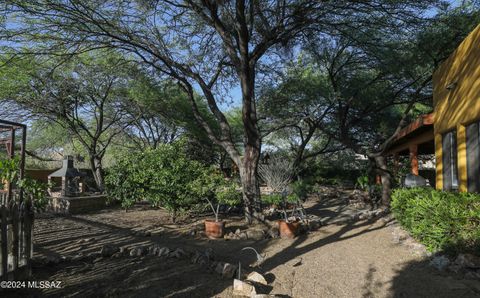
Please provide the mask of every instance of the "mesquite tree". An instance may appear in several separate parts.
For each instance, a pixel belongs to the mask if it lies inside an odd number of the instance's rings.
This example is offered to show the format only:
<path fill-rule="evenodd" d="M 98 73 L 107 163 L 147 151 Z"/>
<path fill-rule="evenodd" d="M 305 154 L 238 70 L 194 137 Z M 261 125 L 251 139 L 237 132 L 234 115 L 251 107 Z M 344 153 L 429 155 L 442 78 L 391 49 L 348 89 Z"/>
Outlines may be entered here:
<path fill-rule="evenodd" d="M 135 56 L 157 76 L 167 76 L 176 80 L 188 95 L 195 118 L 214 143 L 222 147 L 237 165 L 240 173 L 247 221 L 251 222 L 254 213 L 259 211 L 259 187 L 257 171 L 261 148 L 261 136 L 258 125 L 255 90 L 257 80 L 267 78 L 270 73 L 261 71 L 281 67 L 286 52 L 279 48 L 294 49 L 296 40 L 315 27 L 320 34 L 331 35 L 342 34 L 340 27 L 356 27 L 367 28 L 375 24 L 385 26 L 406 15 L 416 15 L 415 9 L 425 9 L 426 5 L 436 1 L 334 1 L 300 0 L 267 1 L 249 0 L 181 0 L 149 1 L 113 0 L 91 1 L 55 0 L 7 0 L 6 13 L 19 20 L 4 36 L 12 41 L 23 42 L 27 46 L 36 43 L 43 44 L 43 53 L 54 52 L 58 54 L 59 48 L 71 53 L 95 48 L 115 48 Z M 232 139 L 230 124 L 219 106 L 225 98 L 224 90 L 240 86 L 243 130 L 243 145 L 239 148 Z M 199 112 L 195 96 L 196 91 L 200 93 L 207 103 L 219 129 L 214 129 Z"/>
<path fill-rule="evenodd" d="M 26 114 L 32 119 L 36 119 L 58 125 L 63 128 L 63 132 L 79 142 L 87 154 L 90 167 L 97 186 L 100 191 L 104 191 L 103 159 L 107 150 L 115 137 L 124 131 L 125 127 L 131 124 L 125 119 L 126 113 L 121 104 L 129 96 L 128 91 L 129 83 L 134 79 L 127 74 L 127 66 L 125 61 L 117 56 L 104 53 L 92 53 L 88 55 L 84 54 L 61 62 L 38 59 L 19 60 L 0 71 L 1 88 L 0 97 L 0 106 L 10 113 L 9 117 L 15 117 L 17 111 Z M 7 108 L 15 104 L 16 108 Z"/>

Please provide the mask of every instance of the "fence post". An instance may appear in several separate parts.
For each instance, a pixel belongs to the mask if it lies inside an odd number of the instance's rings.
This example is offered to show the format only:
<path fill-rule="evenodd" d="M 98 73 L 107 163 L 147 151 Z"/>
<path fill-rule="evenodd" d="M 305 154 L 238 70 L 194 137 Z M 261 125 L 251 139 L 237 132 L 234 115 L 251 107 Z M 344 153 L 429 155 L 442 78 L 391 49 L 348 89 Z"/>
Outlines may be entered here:
<path fill-rule="evenodd" d="M 18 209 L 19 205 L 15 202 L 14 201 L 12 205 L 11 203 L 11 207 L 12 231 L 13 238 L 12 240 L 12 244 L 13 266 L 12 271 L 15 272 L 17 271 L 19 263 L 19 211 Z"/>
<path fill-rule="evenodd" d="M 7 229 L 8 225 L 7 220 L 8 220 L 7 215 L 7 207 L 4 205 L 0 207 L 0 208 L 1 236 L 1 258 L 2 276 L 2 280 L 7 280 L 8 278 L 8 248 Z"/>

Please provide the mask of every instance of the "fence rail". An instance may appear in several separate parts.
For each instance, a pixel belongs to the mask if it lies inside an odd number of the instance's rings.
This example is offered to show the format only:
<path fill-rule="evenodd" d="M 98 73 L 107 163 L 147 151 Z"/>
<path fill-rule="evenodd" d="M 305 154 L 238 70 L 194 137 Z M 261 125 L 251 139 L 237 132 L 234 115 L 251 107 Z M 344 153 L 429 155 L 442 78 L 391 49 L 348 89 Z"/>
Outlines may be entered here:
<path fill-rule="evenodd" d="M 32 244 L 33 226 L 33 211 L 31 205 L 26 201 L 21 202 L 19 194 L 12 194 L 10 197 L 7 192 L 0 194 L 0 280 L 6 280 L 11 279 L 16 280 L 24 278 L 30 274 L 31 266 L 31 261 L 33 250 Z"/>

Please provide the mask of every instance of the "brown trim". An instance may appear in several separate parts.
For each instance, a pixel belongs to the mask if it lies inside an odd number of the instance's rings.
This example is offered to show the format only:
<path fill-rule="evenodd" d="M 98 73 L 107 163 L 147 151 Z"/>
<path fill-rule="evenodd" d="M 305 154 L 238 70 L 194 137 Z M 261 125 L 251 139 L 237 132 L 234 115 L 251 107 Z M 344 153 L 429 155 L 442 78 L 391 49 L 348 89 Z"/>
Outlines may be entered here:
<path fill-rule="evenodd" d="M 404 137 L 423 126 L 433 125 L 434 121 L 434 115 L 435 114 L 431 113 L 430 114 L 422 115 L 408 125 L 402 129 L 400 131 L 396 137 L 395 136 L 394 142 Z"/>

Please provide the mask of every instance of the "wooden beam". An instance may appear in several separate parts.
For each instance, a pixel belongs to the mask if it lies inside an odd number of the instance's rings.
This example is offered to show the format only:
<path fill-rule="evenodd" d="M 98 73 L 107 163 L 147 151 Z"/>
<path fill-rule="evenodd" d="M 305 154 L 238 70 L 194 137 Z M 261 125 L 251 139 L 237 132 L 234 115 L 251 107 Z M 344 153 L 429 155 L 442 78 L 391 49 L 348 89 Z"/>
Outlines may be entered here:
<path fill-rule="evenodd" d="M 418 160 L 418 145 L 414 144 L 409 147 L 410 154 L 411 168 L 411 173 L 415 175 L 419 175 Z"/>
<path fill-rule="evenodd" d="M 410 140 L 409 141 L 397 146 L 394 146 L 385 153 L 385 155 L 390 155 L 402 152 L 403 151 L 408 150 L 411 145 L 414 144 L 420 145 L 421 144 L 426 143 L 434 140 L 433 128 L 431 131 L 426 131 L 423 133 Z M 432 154 L 434 153 L 433 151 Z"/>

